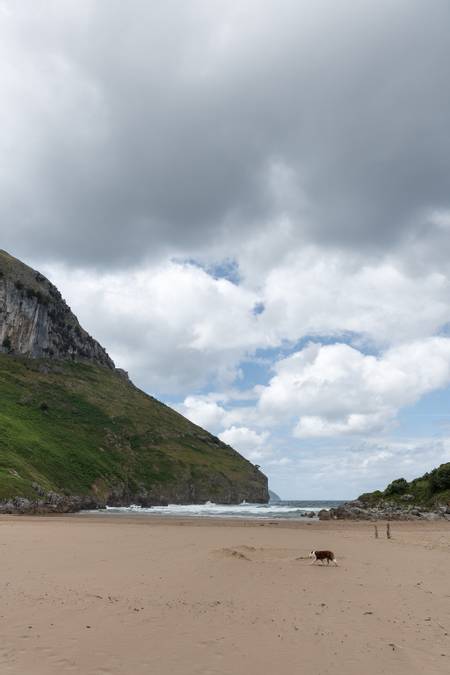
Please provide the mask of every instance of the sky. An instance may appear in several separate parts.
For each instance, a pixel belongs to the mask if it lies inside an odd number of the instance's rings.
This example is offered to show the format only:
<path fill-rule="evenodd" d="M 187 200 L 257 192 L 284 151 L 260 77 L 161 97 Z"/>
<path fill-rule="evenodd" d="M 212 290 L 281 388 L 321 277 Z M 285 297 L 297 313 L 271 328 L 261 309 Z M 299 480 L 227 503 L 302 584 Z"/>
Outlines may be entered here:
<path fill-rule="evenodd" d="M 313 0 L 196 0 L 182 1 L 0 0 L 0 247 L 44 272 L 58 286 L 81 322 L 141 388 L 163 400 L 240 451 L 268 474 L 270 487 L 285 498 L 351 498 L 403 476 L 408 480 L 450 459 L 450 7 L 448 0 Z"/>

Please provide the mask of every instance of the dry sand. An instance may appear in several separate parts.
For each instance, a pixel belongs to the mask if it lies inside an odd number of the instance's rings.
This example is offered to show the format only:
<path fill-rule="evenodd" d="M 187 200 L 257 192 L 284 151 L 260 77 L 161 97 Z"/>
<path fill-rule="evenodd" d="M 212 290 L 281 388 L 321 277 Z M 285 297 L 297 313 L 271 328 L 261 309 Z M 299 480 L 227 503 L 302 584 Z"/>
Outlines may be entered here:
<path fill-rule="evenodd" d="M 95 674 L 216 675 L 312 674 L 316 675 L 449 674 L 450 668 L 450 523 L 393 523 L 393 540 L 373 539 L 373 525 L 366 523 L 241 523 L 91 516 L 30 518 L 13 516 L 0 518 L 1 613 L 0 673 L 17 675 L 65 673 Z M 310 561 L 302 558 L 313 548 L 333 548 L 341 566 L 310 566 Z"/>

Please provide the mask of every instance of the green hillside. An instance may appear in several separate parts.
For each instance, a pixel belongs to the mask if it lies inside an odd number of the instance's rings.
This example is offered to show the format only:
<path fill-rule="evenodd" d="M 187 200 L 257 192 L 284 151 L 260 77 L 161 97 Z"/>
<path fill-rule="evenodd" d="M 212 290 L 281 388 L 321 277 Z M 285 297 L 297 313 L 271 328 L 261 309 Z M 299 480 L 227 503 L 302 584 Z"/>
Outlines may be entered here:
<path fill-rule="evenodd" d="M 141 392 L 117 371 L 92 363 L 47 360 L 0 354 L 0 500 L 4 501 L 19 495 L 33 499 L 37 499 L 36 490 L 52 491 L 67 495 L 95 495 L 99 501 L 120 504 L 132 503 L 195 502 L 210 500 L 226 503 L 243 501 L 267 501 L 267 478 L 230 447 L 163 404 Z"/>
<path fill-rule="evenodd" d="M 358 499 L 369 506 L 373 506 L 383 501 L 388 501 L 398 503 L 412 503 L 420 505 L 432 506 L 450 503 L 450 462 L 441 465 L 430 472 L 409 482 L 402 478 L 396 479 L 389 484 L 383 492 L 379 490 L 361 495 Z"/>

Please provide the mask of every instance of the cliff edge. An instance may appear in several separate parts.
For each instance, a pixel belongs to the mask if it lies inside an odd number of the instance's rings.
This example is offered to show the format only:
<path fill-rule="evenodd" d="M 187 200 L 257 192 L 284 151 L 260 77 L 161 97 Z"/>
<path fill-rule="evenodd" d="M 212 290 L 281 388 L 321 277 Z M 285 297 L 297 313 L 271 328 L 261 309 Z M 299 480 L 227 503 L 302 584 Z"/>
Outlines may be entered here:
<path fill-rule="evenodd" d="M 59 359 L 84 359 L 114 369 L 114 364 L 107 354 L 104 348 L 83 329 L 55 286 L 41 274 L 21 262 L 4 251 L 0 249 L 0 351 L 11 354 L 33 357 L 47 357 Z"/>

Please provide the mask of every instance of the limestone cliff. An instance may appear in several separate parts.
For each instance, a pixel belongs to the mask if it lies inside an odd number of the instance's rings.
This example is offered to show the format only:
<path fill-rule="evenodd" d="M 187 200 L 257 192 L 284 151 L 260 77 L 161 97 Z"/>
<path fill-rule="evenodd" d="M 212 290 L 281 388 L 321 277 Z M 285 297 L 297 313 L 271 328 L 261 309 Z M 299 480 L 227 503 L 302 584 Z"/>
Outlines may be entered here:
<path fill-rule="evenodd" d="M 105 351 L 81 326 L 56 287 L 38 272 L 25 265 L 0 249 L 0 352 L 33 357 L 48 357 L 58 359 L 83 359 L 114 368 L 114 364 Z"/>

